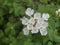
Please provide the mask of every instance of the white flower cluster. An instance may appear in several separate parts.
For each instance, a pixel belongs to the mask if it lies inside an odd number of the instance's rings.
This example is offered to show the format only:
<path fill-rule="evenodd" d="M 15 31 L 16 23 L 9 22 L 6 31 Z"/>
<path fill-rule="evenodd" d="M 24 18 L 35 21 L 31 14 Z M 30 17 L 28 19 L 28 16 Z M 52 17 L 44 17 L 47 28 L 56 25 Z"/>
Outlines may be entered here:
<path fill-rule="evenodd" d="M 22 24 L 26 26 L 23 30 L 24 34 L 24 35 L 28 35 L 30 30 L 32 34 L 35 33 L 36 33 L 40 32 L 42 36 L 47 35 L 47 31 L 48 23 L 47 21 L 49 17 L 50 17 L 48 13 L 44 13 L 41 15 L 42 14 L 38 12 L 34 13 L 34 10 L 30 8 L 27 8 L 26 12 L 25 10 L 26 15 L 30 17 L 29 19 L 25 17 L 24 17 L 20 19 L 22 22 Z"/>

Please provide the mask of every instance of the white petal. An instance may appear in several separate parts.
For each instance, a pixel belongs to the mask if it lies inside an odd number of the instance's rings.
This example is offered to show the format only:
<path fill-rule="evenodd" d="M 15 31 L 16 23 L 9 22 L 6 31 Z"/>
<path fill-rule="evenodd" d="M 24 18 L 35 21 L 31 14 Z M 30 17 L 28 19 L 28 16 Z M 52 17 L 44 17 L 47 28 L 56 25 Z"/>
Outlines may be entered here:
<path fill-rule="evenodd" d="M 33 27 L 31 31 L 33 35 L 33 33 L 38 33 L 39 30 L 35 27 Z"/>
<path fill-rule="evenodd" d="M 26 12 L 25 10 L 26 15 L 30 16 L 33 15 L 34 11 L 33 9 L 29 8 L 27 8 Z"/>
<path fill-rule="evenodd" d="M 35 20 L 32 16 L 29 21 L 29 25 L 30 24 L 34 25 L 35 24 Z"/>
<path fill-rule="evenodd" d="M 48 27 L 48 22 L 45 22 L 45 26 Z"/>
<path fill-rule="evenodd" d="M 48 20 L 49 16 L 50 17 L 48 13 L 47 14 L 43 13 L 42 18 L 42 20 Z"/>
<path fill-rule="evenodd" d="M 42 36 L 46 36 L 47 34 L 47 30 L 45 29 L 41 29 L 40 32 Z"/>
<path fill-rule="evenodd" d="M 28 35 L 29 34 L 29 30 L 26 28 L 24 28 L 23 31 L 24 35 Z"/>
<path fill-rule="evenodd" d="M 21 18 L 23 19 L 19 19 L 21 20 L 23 25 L 27 25 L 28 23 L 28 19 L 25 17 Z"/>
<path fill-rule="evenodd" d="M 34 25 L 28 24 L 27 27 L 28 30 L 32 30 L 33 26 Z"/>
<path fill-rule="evenodd" d="M 38 22 L 43 22 L 45 20 L 42 20 L 41 18 L 36 21 Z"/>
<path fill-rule="evenodd" d="M 56 15 L 58 15 L 58 11 L 56 11 Z"/>
<path fill-rule="evenodd" d="M 37 29 L 41 29 L 40 28 L 41 23 L 39 22 L 37 22 L 35 26 Z"/>
<path fill-rule="evenodd" d="M 41 13 L 36 12 L 34 15 L 34 19 L 40 19 L 41 17 Z"/>
<path fill-rule="evenodd" d="M 60 12 L 60 9 L 58 9 L 58 12 Z"/>
<path fill-rule="evenodd" d="M 39 23 L 42 23 L 40 25 L 40 29 L 47 28 L 48 26 L 48 22 L 43 22 L 45 21 Z"/>
<path fill-rule="evenodd" d="M 44 27 L 48 27 L 48 22 L 43 22 L 40 24 Z"/>

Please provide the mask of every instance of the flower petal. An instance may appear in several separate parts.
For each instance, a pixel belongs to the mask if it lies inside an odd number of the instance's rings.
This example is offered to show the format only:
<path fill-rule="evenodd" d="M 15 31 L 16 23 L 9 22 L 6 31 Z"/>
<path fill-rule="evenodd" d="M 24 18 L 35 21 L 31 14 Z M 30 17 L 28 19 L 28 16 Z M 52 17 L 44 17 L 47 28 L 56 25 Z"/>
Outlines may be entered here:
<path fill-rule="evenodd" d="M 35 26 L 37 29 L 40 29 L 41 23 L 39 22 L 37 22 Z"/>
<path fill-rule="evenodd" d="M 33 35 L 33 33 L 38 33 L 39 30 L 35 27 L 33 27 L 31 31 Z"/>
<path fill-rule="evenodd" d="M 25 17 L 21 18 L 23 19 L 19 19 L 21 20 L 23 25 L 27 25 L 28 23 L 28 19 Z"/>
<path fill-rule="evenodd" d="M 58 9 L 58 12 L 60 12 L 60 9 Z"/>
<path fill-rule="evenodd" d="M 46 36 L 47 34 L 47 30 L 45 29 L 40 29 L 40 32 L 42 36 Z"/>
<path fill-rule="evenodd" d="M 41 13 L 37 12 L 34 14 L 34 19 L 40 19 L 41 17 Z"/>
<path fill-rule="evenodd" d="M 23 31 L 24 35 L 28 35 L 29 34 L 29 30 L 26 28 L 24 28 Z"/>
<path fill-rule="evenodd" d="M 35 21 L 35 20 L 32 16 L 29 20 L 29 24 L 30 24 L 34 25 Z"/>
<path fill-rule="evenodd" d="M 33 26 L 34 25 L 28 24 L 27 27 L 28 30 L 32 30 Z"/>
<path fill-rule="evenodd" d="M 49 16 L 50 17 L 48 13 L 46 14 L 47 13 L 43 13 L 42 18 L 42 20 L 48 20 Z"/>
<path fill-rule="evenodd" d="M 27 8 L 26 12 L 25 10 L 26 15 L 30 16 L 33 15 L 34 11 L 33 9 L 29 8 Z"/>

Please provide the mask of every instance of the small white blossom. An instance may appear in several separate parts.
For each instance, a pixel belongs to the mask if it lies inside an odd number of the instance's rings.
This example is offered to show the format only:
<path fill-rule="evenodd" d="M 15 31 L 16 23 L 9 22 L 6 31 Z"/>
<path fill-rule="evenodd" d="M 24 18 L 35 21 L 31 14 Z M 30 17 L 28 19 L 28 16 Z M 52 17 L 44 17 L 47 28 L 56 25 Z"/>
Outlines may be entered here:
<path fill-rule="evenodd" d="M 46 28 L 42 28 L 44 29 L 40 29 L 40 32 L 42 36 L 46 36 L 47 35 L 47 31 Z"/>
<path fill-rule="evenodd" d="M 35 27 L 33 27 L 31 31 L 32 35 L 34 33 L 38 33 L 40 31 Z"/>
<path fill-rule="evenodd" d="M 28 23 L 28 19 L 25 17 L 21 18 L 23 19 L 19 19 L 21 20 L 23 25 L 27 25 Z"/>
<path fill-rule="evenodd" d="M 35 21 L 35 20 L 32 16 L 29 20 L 29 24 L 30 24 L 34 25 Z"/>
<path fill-rule="evenodd" d="M 37 22 L 42 22 L 45 21 L 41 19 L 43 18 L 39 19 L 38 18 Z"/>
<path fill-rule="evenodd" d="M 60 9 L 58 9 L 58 12 L 60 12 Z"/>
<path fill-rule="evenodd" d="M 41 24 L 40 25 L 40 29 L 47 28 L 48 26 L 48 22 L 45 22 L 44 21 L 40 22 Z"/>
<path fill-rule="evenodd" d="M 34 14 L 34 19 L 40 19 L 41 17 L 41 13 L 37 12 Z"/>
<path fill-rule="evenodd" d="M 60 10 L 59 8 L 56 12 L 56 14 L 59 18 L 60 16 Z"/>
<path fill-rule="evenodd" d="M 34 25 L 28 24 L 27 27 L 28 30 L 32 30 L 33 26 Z"/>
<path fill-rule="evenodd" d="M 43 13 L 42 18 L 42 20 L 48 20 L 49 16 L 50 17 L 48 13 L 47 14 Z"/>
<path fill-rule="evenodd" d="M 29 30 L 26 28 L 24 28 L 23 31 L 24 35 L 28 35 L 29 34 Z"/>
<path fill-rule="evenodd" d="M 33 9 L 29 8 L 27 8 L 26 12 L 25 10 L 26 15 L 30 16 L 33 15 L 34 11 Z"/>
<path fill-rule="evenodd" d="M 37 29 L 40 29 L 41 23 L 39 22 L 37 22 L 35 26 Z"/>
<path fill-rule="evenodd" d="M 56 15 L 58 15 L 58 13 L 60 12 L 56 11 Z"/>
<path fill-rule="evenodd" d="M 43 22 L 45 21 L 41 22 L 40 28 L 40 32 L 42 36 L 47 35 L 47 29 L 46 29 L 48 26 L 48 22 Z"/>

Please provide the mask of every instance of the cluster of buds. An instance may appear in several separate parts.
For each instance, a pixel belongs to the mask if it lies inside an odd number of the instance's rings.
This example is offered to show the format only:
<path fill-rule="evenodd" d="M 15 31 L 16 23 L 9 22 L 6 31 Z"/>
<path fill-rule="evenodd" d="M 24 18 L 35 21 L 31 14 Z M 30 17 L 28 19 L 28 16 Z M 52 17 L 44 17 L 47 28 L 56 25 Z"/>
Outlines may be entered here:
<path fill-rule="evenodd" d="M 34 10 L 30 8 L 27 8 L 25 12 L 28 17 L 29 15 L 29 18 L 26 18 L 25 16 L 22 18 L 19 19 L 21 20 L 23 25 L 25 25 L 25 28 L 24 26 L 23 31 L 24 35 L 28 35 L 30 31 L 33 35 L 34 34 L 40 32 L 42 36 L 48 35 L 47 34 L 48 21 L 49 17 L 50 17 L 48 13 L 44 13 L 42 14 L 38 12 L 34 12 Z"/>
<path fill-rule="evenodd" d="M 59 18 L 60 16 L 60 10 L 59 8 L 56 12 L 56 14 Z"/>

